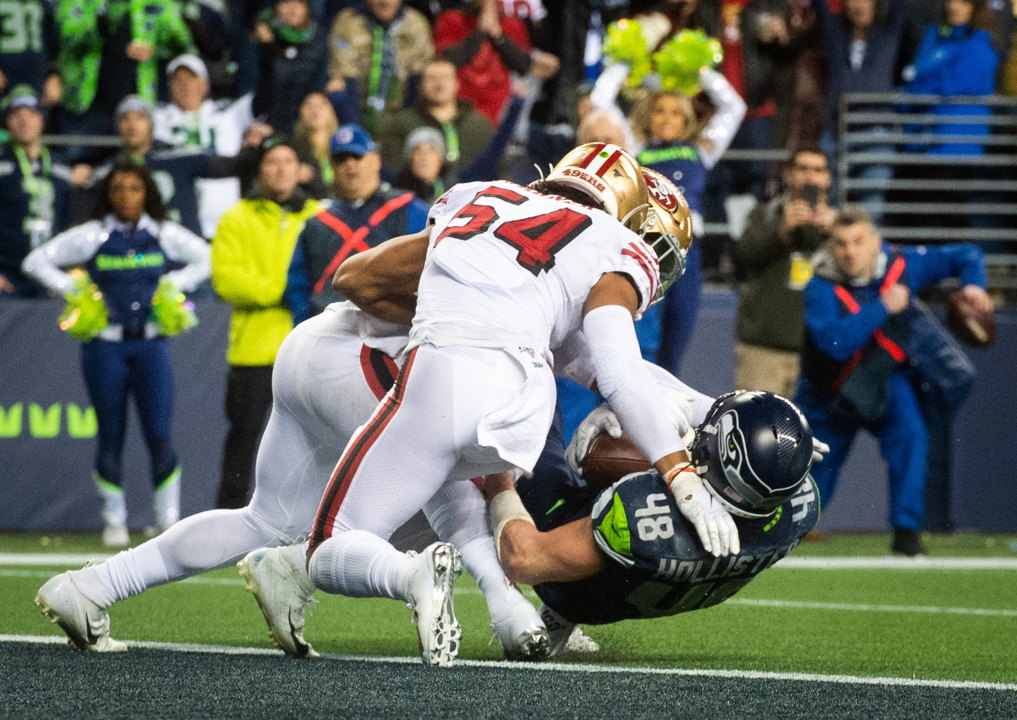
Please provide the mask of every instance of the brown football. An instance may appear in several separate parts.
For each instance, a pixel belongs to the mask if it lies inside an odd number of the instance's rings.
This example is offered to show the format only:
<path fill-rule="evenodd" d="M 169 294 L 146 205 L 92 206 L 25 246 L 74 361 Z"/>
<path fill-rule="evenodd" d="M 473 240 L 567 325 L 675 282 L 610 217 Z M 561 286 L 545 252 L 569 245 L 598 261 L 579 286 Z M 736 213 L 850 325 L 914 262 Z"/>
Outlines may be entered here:
<path fill-rule="evenodd" d="M 607 487 L 628 474 L 652 469 L 652 465 L 625 432 L 617 440 L 606 433 L 602 433 L 594 438 L 581 464 L 584 479 L 590 487 L 599 490 Z"/>
<path fill-rule="evenodd" d="M 956 337 L 962 342 L 975 348 L 988 348 L 994 343 L 996 331 L 993 314 L 976 307 L 960 292 L 954 292 L 949 296 L 947 308 L 947 326 Z"/>

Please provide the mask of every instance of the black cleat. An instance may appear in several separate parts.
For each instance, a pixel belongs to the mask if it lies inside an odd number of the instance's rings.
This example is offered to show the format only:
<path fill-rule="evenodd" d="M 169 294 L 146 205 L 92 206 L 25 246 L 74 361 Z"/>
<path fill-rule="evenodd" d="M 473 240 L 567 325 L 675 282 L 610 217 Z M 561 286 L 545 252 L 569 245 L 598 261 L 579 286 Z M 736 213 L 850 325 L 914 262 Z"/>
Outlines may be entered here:
<path fill-rule="evenodd" d="M 897 528 L 894 532 L 893 540 L 891 548 L 891 552 L 894 556 L 917 557 L 926 557 L 927 551 L 921 540 L 920 533 L 917 531 Z"/>

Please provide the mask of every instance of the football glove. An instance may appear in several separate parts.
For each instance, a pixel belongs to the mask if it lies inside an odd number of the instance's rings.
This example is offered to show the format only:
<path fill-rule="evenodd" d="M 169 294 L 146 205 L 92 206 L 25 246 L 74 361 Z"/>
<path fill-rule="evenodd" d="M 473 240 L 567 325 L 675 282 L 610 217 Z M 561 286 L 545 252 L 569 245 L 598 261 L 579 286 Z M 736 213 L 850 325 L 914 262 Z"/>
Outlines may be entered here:
<path fill-rule="evenodd" d="M 737 528 L 731 515 L 707 488 L 691 466 L 680 466 L 667 474 L 671 481 L 670 487 L 682 515 L 692 523 L 705 550 L 718 558 L 740 552 L 740 542 Z"/>
<path fill-rule="evenodd" d="M 830 452 L 830 447 L 813 436 L 813 443 L 812 462 L 822 462 L 826 454 Z"/>
<path fill-rule="evenodd" d="M 605 403 L 597 407 L 584 419 L 576 430 L 566 450 L 566 458 L 570 466 L 577 474 L 582 475 L 581 464 L 586 455 L 593 440 L 602 432 L 606 432 L 613 438 L 618 439 L 622 434 L 622 428 L 616 415 L 609 405 Z"/>

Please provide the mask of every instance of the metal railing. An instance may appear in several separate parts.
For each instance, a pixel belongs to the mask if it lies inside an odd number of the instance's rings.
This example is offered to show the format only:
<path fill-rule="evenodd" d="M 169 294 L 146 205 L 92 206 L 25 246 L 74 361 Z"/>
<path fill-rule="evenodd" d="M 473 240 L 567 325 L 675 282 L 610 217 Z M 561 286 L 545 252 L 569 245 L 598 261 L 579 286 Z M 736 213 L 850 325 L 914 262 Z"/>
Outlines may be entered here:
<path fill-rule="evenodd" d="M 898 93 L 845 93 L 840 99 L 837 175 L 838 203 L 859 202 L 883 220 L 881 228 L 886 239 L 922 242 L 951 241 L 981 241 L 1014 242 L 1013 250 L 1017 250 L 1017 174 L 1017 98 L 998 96 L 941 96 Z M 937 152 L 944 145 L 976 145 L 982 154 Z M 931 111 L 932 106 L 973 108 L 968 114 L 954 115 Z M 987 114 L 978 114 L 975 108 L 987 110 Z"/>

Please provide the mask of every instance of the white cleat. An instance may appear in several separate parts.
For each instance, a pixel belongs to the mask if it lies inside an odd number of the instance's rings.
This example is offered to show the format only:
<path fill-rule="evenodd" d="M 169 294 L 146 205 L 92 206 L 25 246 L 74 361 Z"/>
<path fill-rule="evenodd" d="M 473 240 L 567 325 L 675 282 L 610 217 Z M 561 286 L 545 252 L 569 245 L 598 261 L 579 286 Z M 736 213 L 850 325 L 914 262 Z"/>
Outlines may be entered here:
<path fill-rule="evenodd" d="M 517 603 L 507 617 L 497 622 L 492 622 L 491 629 L 503 648 L 506 659 L 518 661 L 541 661 L 548 658 L 550 651 L 550 637 L 546 626 L 535 608 L 524 598 L 521 602 Z"/>
<path fill-rule="evenodd" d="M 409 601 L 417 627 L 422 660 L 425 665 L 451 666 L 458 655 L 461 636 L 461 627 L 454 614 L 453 597 L 453 587 L 462 570 L 461 555 L 450 543 L 435 543 L 424 550 L 415 559 L 417 565 L 409 581 Z"/>
<path fill-rule="evenodd" d="M 41 587 L 36 596 L 34 602 L 51 621 L 59 625 L 68 636 L 70 644 L 77 650 L 99 652 L 116 652 L 125 651 L 127 647 L 125 643 L 113 639 L 109 636 L 110 624 L 109 617 L 105 609 L 89 598 L 83 593 L 76 582 L 81 580 L 80 576 L 83 571 L 68 571 L 53 577 Z"/>
<path fill-rule="evenodd" d="M 578 626 L 564 618 L 546 605 L 542 605 L 539 611 L 539 615 L 546 625 L 550 639 L 548 657 L 559 656 L 568 652 L 591 653 L 599 652 L 600 646 L 591 638 L 584 633 Z"/>
<path fill-rule="evenodd" d="M 128 529 L 125 525 L 117 524 L 107 524 L 103 532 L 103 545 L 107 547 L 127 547 L 130 542 Z"/>
<path fill-rule="evenodd" d="M 303 549 L 301 545 L 254 550 L 238 562 L 239 573 L 246 579 L 246 587 L 255 597 L 269 628 L 269 635 L 275 646 L 292 658 L 320 657 L 303 636 L 306 611 L 317 602 L 313 597 L 315 588 L 305 568 Z"/>

